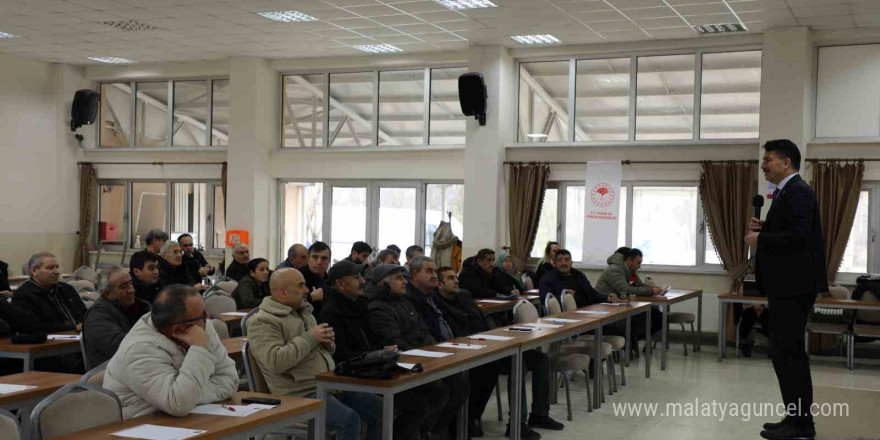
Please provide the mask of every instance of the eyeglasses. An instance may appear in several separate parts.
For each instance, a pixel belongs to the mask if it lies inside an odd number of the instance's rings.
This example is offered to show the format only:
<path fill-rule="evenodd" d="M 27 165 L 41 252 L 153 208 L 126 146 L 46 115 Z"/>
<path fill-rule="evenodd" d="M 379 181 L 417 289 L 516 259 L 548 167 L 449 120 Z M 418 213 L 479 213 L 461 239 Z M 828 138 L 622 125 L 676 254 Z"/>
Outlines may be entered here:
<path fill-rule="evenodd" d="M 205 321 L 206 323 L 208 316 L 207 311 L 203 311 L 202 315 L 198 317 L 186 320 L 180 321 L 174 324 L 184 324 L 195 323 L 199 321 Z"/>

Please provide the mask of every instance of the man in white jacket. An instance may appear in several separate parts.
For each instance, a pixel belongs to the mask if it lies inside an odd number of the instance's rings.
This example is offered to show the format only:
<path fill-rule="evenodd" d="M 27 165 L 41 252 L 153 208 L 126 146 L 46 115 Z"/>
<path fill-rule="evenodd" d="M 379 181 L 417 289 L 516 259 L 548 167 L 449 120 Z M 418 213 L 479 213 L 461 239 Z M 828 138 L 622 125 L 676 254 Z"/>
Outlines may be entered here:
<path fill-rule="evenodd" d="M 151 312 L 140 318 L 123 340 L 107 366 L 103 386 L 117 395 L 123 403 L 123 418 L 127 419 L 159 411 L 178 417 L 186 416 L 196 405 L 226 400 L 234 394 L 238 386 L 238 377 L 234 362 L 229 357 L 212 326 L 206 326 L 207 316 L 203 299 L 197 290 L 191 286 L 175 284 L 165 287 L 157 296 Z"/>

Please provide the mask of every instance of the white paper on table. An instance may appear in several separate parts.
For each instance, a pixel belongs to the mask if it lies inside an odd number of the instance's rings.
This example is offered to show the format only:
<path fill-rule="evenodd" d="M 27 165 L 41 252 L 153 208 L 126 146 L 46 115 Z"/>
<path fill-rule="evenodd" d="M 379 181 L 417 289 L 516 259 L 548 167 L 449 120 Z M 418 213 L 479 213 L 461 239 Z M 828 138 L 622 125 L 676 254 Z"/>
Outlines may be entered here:
<path fill-rule="evenodd" d="M 224 315 L 237 316 L 242 316 L 242 317 L 246 316 L 248 312 L 225 312 L 220 314 Z"/>
<path fill-rule="evenodd" d="M 440 358 L 452 355 L 455 353 L 429 351 L 417 349 L 413 349 L 411 350 L 405 351 L 400 354 L 415 356 L 429 357 L 436 358 Z"/>
<path fill-rule="evenodd" d="M 581 320 L 572 319 L 556 318 L 542 318 L 542 320 L 560 323 L 574 323 L 581 322 Z"/>
<path fill-rule="evenodd" d="M 585 314 L 602 315 L 610 313 L 607 311 L 583 311 L 579 310 L 574 313 Z"/>
<path fill-rule="evenodd" d="M 9 394 L 26 390 L 36 388 L 36 386 L 26 385 L 2 384 L 0 384 L 0 394 Z"/>
<path fill-rule="evenodd" d="M 502 336 L 483 334 L 479 334 L 466 337 L 471 340 L 486 340 L 507 341 L 513 339 L 512 337 Z"/>
<path fill-rule="evenodd" d="M 197 414 L 203 414 L 219 416 L 240 417 L 246 417 L 262 409 L 250 406 L 238 405 L 204 404 L 201 405 L 197 405 L 190 413 Z"/>
<path fill-rule="evenodd" d="M 497 300 L 489 299 L 485 299 L 483 300 L 478 300 L 478 302 L 485 303 L 492 303 L 505 304 L 511 301 L 509 300 Z"/>
<path fill-rule="evenodd" d="M 630 305 L 627 303 L 601 303 L 601 305 L 612 306 L 617 306 Z"/>
<path fill-rule="evenodd" d="M 247 405 L 250 407 L 260 409 L 260 410 L 265 409 L 273 409 L 278 405 L 259 404 L 254 403 Z"/>
<path fill-rule="evenodd" d="M 409 370 L 413 370 L 413 368 L 417 365 L 413 363 L 411 363 L 397 362 L 397 365 L 402 368 Z"/>
<path fill-rule="evenodd" d="M 123 437 L 144 439 L 149 440 L 180 440 L 195 436 L 207 432 L 203 430 L 170 427 L 147 424 L 143 424 L 135 427 L 113 433 L 112 435 Z"/>
<path fill-rule="evenodd" d="M 54 334 L 49 334 L 51 335 L 47 335 L 47 339 L 50 340 L 76 340 L 76 341 L 80 340 L 80 335 L 74 335 Z"/>
<path fill-rule="evenodd" d="M 468 344 L 462 343 L 457 343 L 443 342 L 445 343 L 437 344 L 437 347 L 451 348 L 468 349 L 473 350 L 480 349 L 485 347 L 485 345 Z"/>
<path fill-rule="evenodd" d="M 533 323 L 524 323 L 526 324 L 521 324 L 519 325 L 535 328 L 541 329 L 542 328 L 555 329 L 563 327 L 563 325 L 555 324 Z"/>

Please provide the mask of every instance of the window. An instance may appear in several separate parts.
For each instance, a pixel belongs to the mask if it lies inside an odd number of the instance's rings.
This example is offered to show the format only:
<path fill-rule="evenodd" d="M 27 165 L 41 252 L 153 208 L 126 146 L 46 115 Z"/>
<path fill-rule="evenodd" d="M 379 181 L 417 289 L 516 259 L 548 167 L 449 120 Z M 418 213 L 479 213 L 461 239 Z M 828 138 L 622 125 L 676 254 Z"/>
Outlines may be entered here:
<path fill-rule="evenodd" d="M 709 233 L 708 229 L 706 229 L 704 234 L 705 238 L 705 246 L 704 263 L 708 265 L 722 265 L 722 261 L 718 255 L 716 248 L 712 239 Z"/>
<path fill-rule="evenodd" d="M 208 81 L 179 81 L 174 83 L 174 112 L 175 120 L 172 129 L 172 145 L 205 146 L 207 141 L 206 131 L 207 127 L 203 121 L 207 121 L 208 103 Z"/>
<path fill-rule="evenodd" d="M 209 196 L 207 183 L 172 183 L 172 193 L 171 204 L 172 208 L 171 225 L 169 232 L 172 239 L 176 239 L 180 235 L 186 233 L 193 236 L 193 241 L 196 247 L 205 247 L 207 242 L 209 210 L 208 204 Z"/>
<path fill-rule="evenodd" d="M 839 271 L 843 273 L 855 273 L 862 274 L 868 272 L 869 240 L 872 237 L 869 234 L 869 225 L 870 191 L 865 190 L 861 191 L 853 225 Z"/>
<path fill-rule="evenodd" d="M 212 105 L 211 110 L 212 136 L 211 146 L 228 146 L 229 128 L 229 80 L 212 80 Z"/>
<path fill-rule="evenodd" d="M 124 236 L 126 227 L 125 224 L 126 187 L 124 183 L 108 183 L 99 185 L 99 190 L 100 198 L 99 203 L 100 207 L 98 229 L 98 244 L 107 242 L 115 244 L 122 244 L 126 238 Z"/>
<path fill-rule="evenodd" d="M 136 132 L 135 147 L 151 147 L 168 145 L 168 92 L 169 86 L 168 82 L 136 83 L 137 97 L 135 110 L 136 120 Z"/>
<path fill-rule="evenodd" d="M 355 73 L 330 74 L 330 96 L 331 97 L 329 146 L 360 146 L 373 144 L 372 137 L 373 105 L 372 101 L 373 91 L 373 73 L 369 72 Z"/>
<path fill-rule="evenodd" d="M 633 190 L 632 235 L 632 247 L 640 249 L 644 253 L 643 263 L 650 264 L 694 266 L 696 262 L 696 239 L 697 200 L 698 192 L 696 187 L 643 187 L 635 186 Z"/>
<path fill-rule="evenodd" d="M 282 147 L 315 147 L 324 145 L 324 96 L 326 75 L 293 75 L 284 77 L 284 88 L 282 98 L 283 128 Z"/>
<path fill-rule="evenodd" d="M 629 140 L 630 76 L 631 58 L 617 58 L 613 59 L 577 60 L 575 141 L 600 141 Z"/>
<path fill-rule="evenodd" d="M 214 206 L 212 219 L 214 224 L 214 239 L 213 243 L 215 248 L 224 247 L 226 233 L 225 210 L 225 197 L 221 185 L 214 185 Z"/>
<path fill-rule="evenodd" d="M 426 253 L 430 255 L 430 244 L 441 220 L 448 220 L 447 213 L 452 212 L 452 229 L 454 234 L 461 237 L 463 220 L 463 183 L 405 182 L 354 181 L 324 182 L 281 182 L 282 202 L 282 254 L 293 244 L 302 243 L 308 246 L 315 241 L 324 241 L 331 245 L 334 260 L 340 260 L 348 256 L 353 242 L 364 241 L 372 245 L 377 251 L 394 244 L 403 249 L 415 243 L 426 248 Z"/>
<path fill-rule="evenodd" d="M 559 61 L 557 62 L 546 62 L 524 63 L 520 64 L 519 77 L 519 101 L 518 138 L 520 142 L 548 142 L 568 140 L 568 119 L 569 61 Z"/>
<path fill-rule="evenodd" d="M 545 193 L 535 241 L 531 253 L 531 257 L 536 258 L 543 258 L 544 254 L 544 250 L 548 241 L 557 241 L 558 209 L 557 210 L 559 190 L 555 188 L 547 188 Z"/>
<path fill-rule="evenodd" d="M 166 230 L 165 222 L 166 202 L 166 195 L 167 189 L 165 183 L 140 182 L 131 184 L 131 212 L 132 222 L 130 242 L 135 249 L 145 246 L 145 239 L 148 232 L 155 228 Z"/>
<path fill-rule="evenodd" d="M 131 86 L 127 83 L 106 83 L 100 85 L 101 100 L 100 111 L 101 115 L 100 122 L 100 147 L 128 147 L 130 142 L 131 126 L 132 121 L 131 112 Z"/>
<path fill-rule="evenodd" d="M 381 135 L 378 140 L 379 145 L 389 144 L 406 145 L 418 145 L 424 143 L 426 107 L 424 98 L 426 85 L 424 68 L 423 70 L 387 71 L 379 73 L 379 129 L 389 134 L 390 140 Z"/>
<path fill-rule="evenodd" d="M 700 139 L 711 139 L 758 138 L 762 51 L 757 51 L 744 52 L 710 53 L 702 54 Z"/>
<path fill-rule="evenodd" d="M 636 121 L 636 140 L 693 139 L 694 71 L 694 55 L 670 55 L 672 56 L 638 57 Z"/>
<path fill-rule="evenodd" d="M 466 118 L 461 111 L 458 94 L 458 77 L 462 74 L 467 72 L 467 68 L 463 67 L 431 69 L 430 100 L 430 130 L 429 143 L 435 145 L 463 145 L 467 142 L 465 136 L 466 130 Z"/>
<path fill-rule="evenodd" d="M 583 251 L 583 242 L 585 210 L 585 189 L 583 185 L 565 185 L 565 229 L 563 246 L 572 253 L 573 261 L 582 261 Z M 626 245 L 627 191 L 627 186 L 622 186 L 620 191 L 618 237 L 617 243 L 618 247 Z"/>

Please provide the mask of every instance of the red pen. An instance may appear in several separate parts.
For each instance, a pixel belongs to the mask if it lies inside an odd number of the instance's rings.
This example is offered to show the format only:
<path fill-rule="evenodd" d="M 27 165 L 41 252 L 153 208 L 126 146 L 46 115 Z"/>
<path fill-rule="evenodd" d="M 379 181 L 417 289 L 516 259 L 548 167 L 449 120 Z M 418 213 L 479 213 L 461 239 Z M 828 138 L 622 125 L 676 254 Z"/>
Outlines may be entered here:
<path fill-rule="evenodd" d="M 469 338 L 473 340 L 486 341 L 486 339 L 484 338 Z"/>
<path fill-rule="evenodd" d="M 235 412 L 235 409 L 233 407 L 229 406 L 228 406 L 221 404 L 222 407 L 227 409 L 231 411 L 231 412 Z"/>

